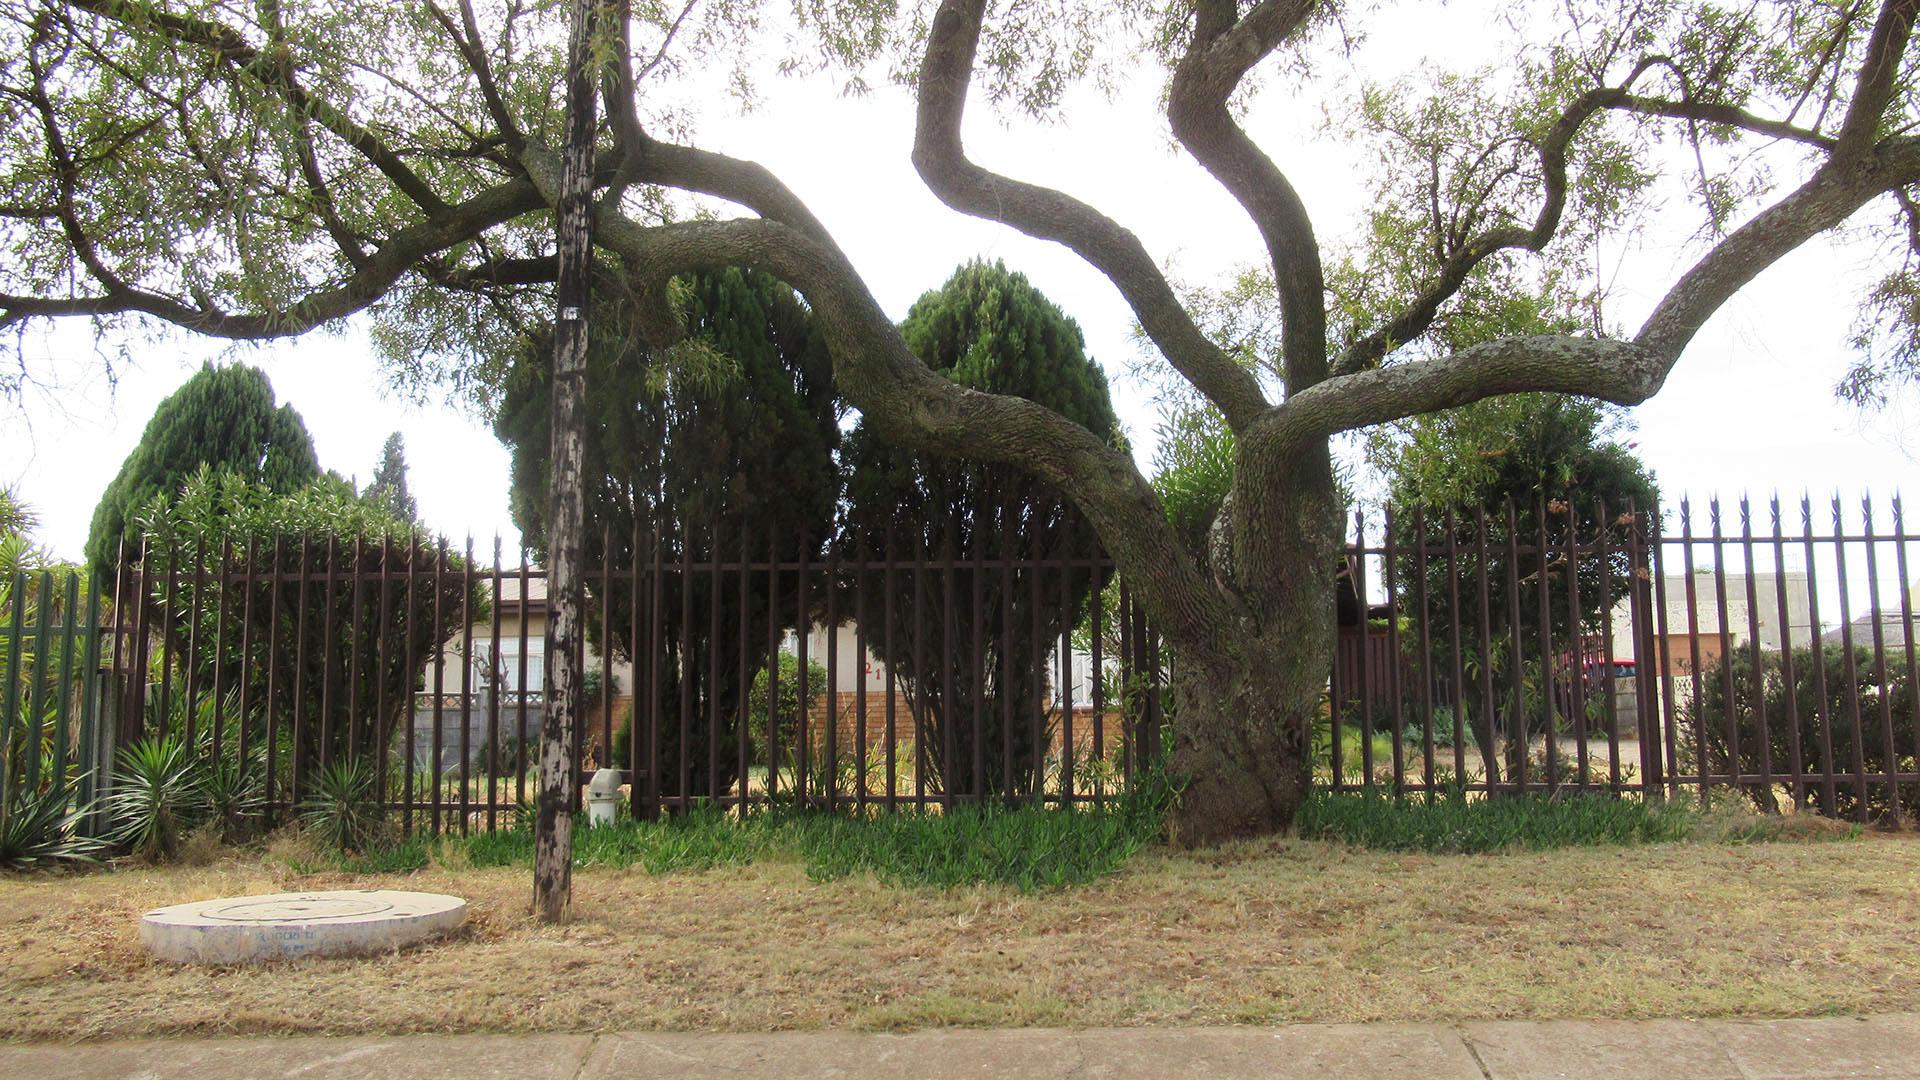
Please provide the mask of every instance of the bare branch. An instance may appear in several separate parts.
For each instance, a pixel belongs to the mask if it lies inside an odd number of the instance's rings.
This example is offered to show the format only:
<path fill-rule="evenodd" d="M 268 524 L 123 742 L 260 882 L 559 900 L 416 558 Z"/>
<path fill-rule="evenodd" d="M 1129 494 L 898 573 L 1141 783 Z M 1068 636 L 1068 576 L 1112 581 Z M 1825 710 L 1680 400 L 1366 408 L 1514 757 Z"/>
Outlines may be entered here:
<path fill-rule="evenodd" d="M 524 145 L 524 137 L 499 91 L 481 36 L 471 0 L 460 0 L 461 21 L 458 25 L 438 4 L 428 0 L 428 11 L 461 53 L 474 76 L 489 115 L 497 127 L 504 146 L 515 156 Z"/>
<path fill-rule="evenodd" d="M 1312 222 L 1299 195 L 1277 165 L 1234 121 L 1227 101 L 1247 72 L 1303 26 L 1317 5 L 1311 0 L 1265 0 L 1236 22 L 1234 0 L 1210 0 L 1200 6 L 1193 40 L 1173 76 L 1167 112 L 1176 138 L 1245 209 L 1260 232 L 1273 266 L 1282 309 L 1282 368 L 1289 395 L 1317 382 L 1326 375 L 1326 329 L 1324 269 Z"/>
<path fill-rule="evenodd" d="M 1237 364 L 1202 333 L 1136 236 L 1092 207 L 1059 191 L 1017 181 L 984 169 L 967 158 L 961 139 L 961 124 L 979 41 L 984 0 L 945 0 L 934 17 L 921 72 L 913 161 L 924 182 L 948 206 L 963 213 L 1006 224 L 1029 235 L 1063 244 L 1108 277 L 1123 294 L 1146 332 L 1170 363 L 1223 413 L 1232 427 L 1244 426 L 1269 406 L 1254 374 Z"/>

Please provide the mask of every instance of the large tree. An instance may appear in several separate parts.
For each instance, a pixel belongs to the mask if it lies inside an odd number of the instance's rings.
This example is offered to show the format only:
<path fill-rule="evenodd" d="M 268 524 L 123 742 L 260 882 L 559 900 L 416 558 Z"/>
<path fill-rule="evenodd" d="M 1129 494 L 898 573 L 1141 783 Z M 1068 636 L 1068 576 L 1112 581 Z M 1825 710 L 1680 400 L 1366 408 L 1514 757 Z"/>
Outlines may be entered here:
<path fill-rule="evenodd" d="M 320 471 L 312 442 L 300 415 L 289 405 L 277 405 L 271 383 L 260 369 L 237 364 L 217 367 L 207 364 L 158 405 L 140 440 L 102 496 L 95 512 L 84 555 L 93 574 L 111 576 L 123 540 L 136 546 L 142 537 L 128 533 L 132 518 L 158 495 L 178 495 L 185 481 L 205 467 L 287 495 L 318 479 Z"/>
<path fill-rule="evenodd" d="M 1086 566 L 1016 569 L 963 569 L 952 574 L 955 595 L 970 598 L 946 614 L 941 604 L 914 604 L 914 589 L 927 587 L 895 571 L 867 573 L 858 592 L 857 618 L 868 648 L 914 692 L 924 711 L 926 753 L 948 793 L 1031 795 L 1044 780 L 1041 753 L 1053 720 L 1039 716 L 1049 684 L 1047 659 L 1081 614 L 1094 581 Z M 976 463 L 889 444 L 863 420 L 848 438 L 850 534 L 843 557 L 856 561 L 878 541 L 901 560 L 922 552 L 963 560 L 1084 558 L 1090 532 L 1060 492 L 1008 463 Z M 1117 424 L 1103 371 L 1086 353 L 1081 328 L 1023 276 L 998 263 L 972 262 L 914 304 L 900 330 L 912 351 L 928 367 L 964 387 L 1038 402 L 1107 441 L 1117 438 Z M 981 649 L 968 648 L 979 633 Z"/>
<path fill-rule="evenodd" d="M 383 445 L 380 459 L 375 469 L 372 480 L 363 495 L 366 500 L 403 522 L 417 522 L 419 518 L 417 503 L 409 489 L 403 435 L 398 431 L 391 433 Z"/>
<path fill-rule="evenodd" d="M 837 387 L 879 434 L 908 446 L 1022 467 L 1066 494 L 1097 530 L 1178 657 L 1175 769 L 1189 776 L 1177 814 L 1181 838 L 1198 842 L 1285 825 L 1305 794 L 1309 724 L 1332 658 L 1333 564 L 1341 529 L 1328 441 L 1340 433 L 1505 393 L 1553 390 L 1636 404 L 1657 392 L 1697 331 L 1731 296 L 1799 246 L 1868 212 L 1883 225 L 1897 273 L 1920 240 L 1920 153 L 1909 46 L 1918 0 L 1781 4 L 1672 0 L 1538 7 L 1512 54 L 1484 56 L 1486 67 L 1365 91 L 1337 114 L 1382 150 L 1370 174 L 1379 212 L 1353 251 L 1328 250 L 1285 170 L 1303 151 L 1268 152 L 1239 120 L 1256 80 L 1315 78 L 1359 23 L 1394 13 L 1305 0 L 1177 0 L 795 4 L 785 27 L 750 0 L 708 4 L 617 6 L 594 55 L 605 103 L 593 238 L 634 283 L 634 318 L 657 346 L 685 335 L 669 284 L 687 271 L 746 264 L 776 275 L 803 293 L 833 354 Z M 293 335 L 383 304 L 387 341 L 402 346 L 501 332 L 552 302 L 551 208 L 561 199 L 558 14 L 550 5 L 343 2 L 314 8 L 122 0 L 11 0 L 0 33 L 0 200 L 11 257 L 0 271 L 0 327 L 35 318 L 140 316 L 231 339 Z M 1064 245 L 1113 282 L 1170 368 L 1219 412 L 1234 435 L 1232 496 L 1203 549 L 1183 541 L 1128 453 L 1043 404 L 957 385 L 918 359 L 832 236 L 796 193 L 760 164 L 690 145 L 672 83 L 786 34 L 805 42 L 787 67 L 803 72 L 891 63 L 918 96 L 912 162 L 947 206 Z M 1132 231 L 1071 195 L 1004 176 L 967 156 L 961 122 L 970 97 L 1042 112 L 1103 57 L 1157 56 L 1169 75 L 1162 100 L 1173 139 L 1243 207 L 1266 252 L 1280 328 L 1277 347 L 1253 365 L 1219 341 Z M 1456 348 L 1440 333 L 1468 308 L 1501 302 L 1509 284 L 1571 273 L 1646 200 L 1671 193 L 1651 183 L 1667 166 L 1701 197 L 1697 255 L 1637 328 L 1503 336 Z M 680 192 L 741 206 L 745 216 L 665 214 Z M 1916 312 L 1891 278 L 1884 313 L 1897 342 Z"/>
<path fill-rule="evenodd" d="M 649 563 L 657 529 L 663 565 L 766 556 L 774 542 L 788 559 L 803 542 L 816 559 L 829 536 L 840 485 L 834 454 L 840 442 L 840 405 L 832 386 L 831 360 L 804 304 L 791 288 L 758 271 L 729 269 L 692 275 L 680 285 L 683 318 L 704 349 L 690 355 L 660 356 L 637 337 L 626 306 L 608 289 L 597 309 L 588 356 L 583 497 L 586 517 L 585 566 Z M 691 694 L 695 716 L 722 716 L 719 753 L 710 755 L 705 725 L 695 725 L 685 748 L 690 795 L 725 795 L 737 778 L 738 680 L 731 677 L 740 659 L 739 624 L 764 629 L 771 597 L 765 575 L 755 575 L 745 593 L 730 582 L 720 589 L 714 625 L 713 575 L 693 575 L 686 603 L 698 616 L 682 621 L 680 599 L 661 605 L 658 639 L 642 645 L 659 649 L 664 669 L 653 688 L 665 716 L 676 715 L 680 693 Z M 547 364 L 550 343 L 535 336 L 505 375 L 495 429 L 512 454 L 511 511 L 534 554 L 548 556 L 551 384 Z M 631 583 L 616 581 L 604 604 L 596 580 L 588 580 L 587 633 L 604 655 L 627 656 L 633 647 Z M 661 731 L 662 793 L 678 796 L 681 754 L 677 725 L 664 725 Z M 774 618 L 782 628 L 799 625 L 794 589 L 788 587 Z M 747 652 L 748 662 L 760 662 L 758 645 Z"/>

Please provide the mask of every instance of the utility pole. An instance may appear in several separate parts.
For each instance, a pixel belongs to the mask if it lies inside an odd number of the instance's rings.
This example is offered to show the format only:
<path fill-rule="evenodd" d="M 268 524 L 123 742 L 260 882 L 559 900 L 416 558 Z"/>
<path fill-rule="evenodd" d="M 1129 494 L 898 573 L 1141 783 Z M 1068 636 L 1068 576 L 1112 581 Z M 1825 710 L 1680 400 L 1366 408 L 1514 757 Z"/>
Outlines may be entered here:
<path fill-rule="evenodd" d="M 578 786 L 574 746 L 582 695 L 582 673 L 577 646 L 583 631 L 582 573 L 584 432 L 582 407 L 588 340 L 592 238 L 592 207 L 596 89 L 590 66 L 597 0 L 573 0 L 567 73 L 567 130 L 560 195 L 555 208 L 558 270 L 552 380 L 548 585 L 548 654 L 551 664 L 545 700 L 539 773 L 534 876 L 534 908 L 542 922 L 565 920 L 570 909 L 573 811 Z"/>

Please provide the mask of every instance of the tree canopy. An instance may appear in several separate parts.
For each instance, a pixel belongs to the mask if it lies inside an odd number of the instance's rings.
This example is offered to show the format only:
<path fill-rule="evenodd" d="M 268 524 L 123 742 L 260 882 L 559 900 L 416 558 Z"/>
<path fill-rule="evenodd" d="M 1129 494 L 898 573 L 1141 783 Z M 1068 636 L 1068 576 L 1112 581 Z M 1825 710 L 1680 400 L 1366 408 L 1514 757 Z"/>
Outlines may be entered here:
<path fill-rule="evenodd" d="M 1079 619 L 1094 580 L 1086 568 L 1042 571 L 1029 567 L 1014 571 L 957 569 L 954 588 L 979 600 L 943 613 L 939 605 L 885 604 L 891 574 L 875 572 L 861 586 L 857 619 L 868 649 L 926 704 L 927 753 L 950 791 L 1013 793 L 1031 791 L 1037 772 L 1013 773 L 1039 765 L 1033 736 L 1051 725 L 1030 722 L 1049 684 L 1045 660 Z M 860 559 L 876 542 L 892 544 L 894 558 L 912 558 L 918 550 L 963 559 L 1084 557 L 1092 533 L 1060 492 L 1016 467 L 961 460 L 888 444 L 863 419 L 847 439 L 849 559 Z M 923 363 L 961 386 L 1033 400 L 1110 441 L 1118 432 L 1104 371 L 1086 354 L 1080 327 L 1027 280 L 999 263 L 974 261 L 914 303 L 900 331 Z M 984 645 L 977 654 L 962 647 L 975 638 L 977 620 Z M 1016 722 L 1003 724 L 1003 707 L 1018 710 Z M 946 656 L 943 664 L 916 663 L 930 656 Z M 995 766 L 976 777 L 975 763 Z M 976 728 L 974 717 L 992 718 Z"/>
<path fill-rule="evenodd" d="M 1911 38 L 1919 0 L 1776 4 L 1646 0 L 1526 7 L 1475 55 L 1357 92 L 1332 112 L 1345 135 L 1376 151 L 1358 179 L 1379 209 L 1355 243 L 1325 240 L 1286 171 L 1302 149 L 1274 154 L 1242 120 L 1261 86 L 1323 82 L 1346 42 L 1395 9 L 1300 0 L 1062 0 L 993 6 L 988 0 L 776 5 L 760 0 L 656 5 L 607 0 L 590 7 L 601 95 L 595 243 L 621 270 L 640 337 L 668 349 L 690 332 L 670 283 L 686 273 L 741 264 L 778 277 L 801 292 L 833 357 L 835 385 L 877 434 L 915 449 L 1021 467 L 1065 494 L 1098 531 L 1181 663 L 1173 767 L 1189 777 L 1178 812 L 1182 837 L 1196 841 L 1285 825 L 1304 796 L 1306 732 L 1331 655 L 1326 633 L 1340 507 L 1327 442 L 1337 434 L 1512 392 L 1572 393 L 1633 405 L 1656 393 L 1704 323 L 1757 275 L 1815 236 L 1857 224 L 1884 240 L 1886 281 L 1867 298 L 1859 387 L 1867 391 L 1912 369 L 1920 155 Z M 0 16 L 0 210 L 11 258 L 0 265 L 0 327 L 65 316 L 162 322 L 229 339 L 290 336 L 378 306 L 379 340 L 427 373 L 524 338 L 546 308 L 555 269 L 549 211 L 560 197 L 561 8 L 485 1 L 234 6 L 203 0 L 16 0 Z M 1044 404 L 947 380 L 920 360 L 820 218 L 765 166 L 698 146 L 688 109 L 721 73 L 780 50 L 783 69 L 863 88 L 895 76 L 915 95 L 912 164 L 944 205 L 1065 246 L 1115 285 L 1155 350 L 1234 433 L 1232 497 L 1203 550 L 1181 535 L 1126 450 Z M 1279 315 L 1267 351 L 1219 335 L 1221 305 L 1183 294 L 1133 231 L 1065 191 L 1021 181 L 969 156 L 962 121 L 973 98 L 1016 114 L 1051 112 L 1074 81 L 1111 79 L 1142 55 L 1163 65 L 1162 130 L 1244 209 L 1266 255 L 1259 301 Z M 1693 192 L 1690 259 L 1637 328 L 1610 325 L 1576 268 L 1672 190 Z M 1537 298 L 1554 329 L 1494 333 L 1516 296 Z"/>
<path fill-rule="evenodd" d="M 418 506 L 408 487 L 404 440 L 400 432 L 393 432 L 385 442 L 371 482 L 363 494 L 363 498 L 386 511 L 396 519 L 408 522 L 418 522 Z"/>
<path fill-rule="evenodd" d="M 679 284 L 681 311 L 703 349 L 671 357 L 645 346 L 616 292 L 596 308 L 588 359 L 585 438 L 586 565 L 598 566 L 603 555 L 622 567 L 651 559 L 657 531 L 661 560 L 737 558 L 745 546 L 759 559 L 778 535 L 784 552 L 804 538 L 816 553 L 829 538 L 841 484 L 835 457 L 841 436 L 829 357 L 805 306 L 788 286 L 759 271 L 730 269 L 692 275 Z M 512 453 L 511 511 L 536 556 L 546 558 L 551 452 L 550 341 L 534 338 L 515 357 L 503 388 L 496 432 Z M 706 677 L 716 656 L 721 673 L 735 670 L 740 648 L 736 634 L 717 631 L 710 618 L 712 578 L 696 578 L 690 604 L 699 617 L 683 623 L 679 605 L 661 609 L 663 672 L 656 690 L 671 710 L 683 688 L 697 696 L 718 686 L 718 714 L 738 722 L 736 681 Z M 617 581 L 609 604 L 588 603 L 587 634 L 606 655 L 628 656 L 634 642 L 630 585 Z M 746 590 L 720 589 L 721 626 L 765 626 L 770 595 L 765 578 L 757 575 Z M 738 757 L 721 753 L 722 776 L 709 778 L 704 729 L 689 754 L 689 781 L 699 793 L 723 793 L 732 780 Z M 789 589 L 776 616 L 781 626 L 797 626 L 799 616 Z M 664 762 L 678 762 L 677 729 L 662 730 Z"/>
<path fill-rule="evenodd" d="M 185 481 L 206 467 L 283 495 L 303 488 L 321 475 L 310 436 L 299 414 L 289 405 L 277 405 L 271 383 L 259 369 L 237 364 L 224 366 L 206 365 L 159 405 L 137 444 L 97 505 L 85 551 L 87 563 L 96 575 L 111 575 L 123 537 L 139 541 L 127 533 L 131 521 L 158 495 L 178 495 Z"/>

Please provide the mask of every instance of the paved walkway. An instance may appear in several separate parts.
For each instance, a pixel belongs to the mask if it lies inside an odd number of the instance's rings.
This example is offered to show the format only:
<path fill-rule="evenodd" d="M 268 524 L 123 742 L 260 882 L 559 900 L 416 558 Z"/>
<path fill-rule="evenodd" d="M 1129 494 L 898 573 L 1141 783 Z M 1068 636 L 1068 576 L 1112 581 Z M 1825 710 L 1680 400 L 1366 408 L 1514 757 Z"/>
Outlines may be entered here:
<path fill-rule="evenodd" d="M 1569 1076 L 1578 1080 L 1920 1077 L 1920 1015 L 1780 1021 L 1495 1022 L 1454 1025 L 1299 1025 L 1268 1028 L 1065 1030 L 940 1030 L 901 1035 L 806 1033 L 759 1035 L 651 1033 L 588 1035 L 241 1038 L 77 1045 L 0 1046 L 0 1077 L 46 1080 L 124 1078 L 390 1078 L 410 1080 L 438 1077 L 574 1080 L 666 1076 L 888 1077 L 893 1078 L 1029 1077 L 1094 1078 L 1334 1077 L 1345 1080 L 1537 1080 Z"/>

